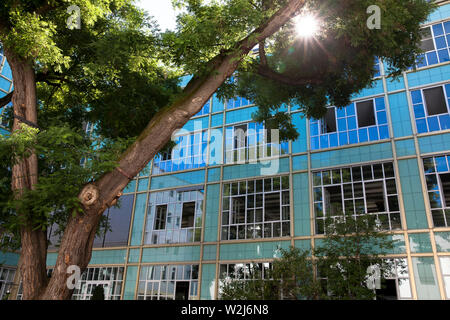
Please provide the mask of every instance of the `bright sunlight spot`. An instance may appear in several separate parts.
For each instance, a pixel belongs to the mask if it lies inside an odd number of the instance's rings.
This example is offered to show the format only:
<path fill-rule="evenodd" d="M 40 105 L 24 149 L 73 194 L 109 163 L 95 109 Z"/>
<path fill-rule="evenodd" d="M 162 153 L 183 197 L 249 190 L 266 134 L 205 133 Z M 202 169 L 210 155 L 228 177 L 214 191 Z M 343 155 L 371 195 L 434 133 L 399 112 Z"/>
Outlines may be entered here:
<path fill-rule="evenodd" d="M 319 24 L 318 19 L 314 16 L 310 14 L 309 14 L 298 16 L 296 18 L 295 25 L 297 35 L 305 38 L 314 36 L 318 31 L 319 29 Z"/>

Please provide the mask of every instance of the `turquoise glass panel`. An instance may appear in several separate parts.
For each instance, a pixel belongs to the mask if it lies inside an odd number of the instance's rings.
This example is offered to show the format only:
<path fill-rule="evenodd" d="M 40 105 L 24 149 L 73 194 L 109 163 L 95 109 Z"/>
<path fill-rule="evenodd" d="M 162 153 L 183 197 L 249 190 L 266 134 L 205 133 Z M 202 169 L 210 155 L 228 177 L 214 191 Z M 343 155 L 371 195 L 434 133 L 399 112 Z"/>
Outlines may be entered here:
<path fill-rule="evenodd" d="M 131 245 L 134 246 L 141 245 L 142 240 L 142 236 L 145 218 L 147 203 L 147 194 L 138 194 L 136 197 L 135 209 L 133 221 L 133 225 L 131 235 Z"/>
<path fill-rule="evenodd" d="M 200 246 L 178 246 L 176 247 L 165 247 L 145 248 L 143 249 L 142 260 L 143 263 L 156 263 L 165 262 L 200 261 Z"/>
<path fill-rule="evenodd" d="M 290 241 L 275 241 L 273 242 L 247 243 L 235 244 L 224 244 L 220 246 L 220 260 L 238 260 L 265 259 L 269 259 L 281 257 L 280 256 L 279 248 L 288 249 L 290 245 Z"/>
<path fill-rule="evenodd" d="M 418 233 L 416 234 L 409 234 L 409 241 L 410 249 L 412 253 L 425 253 L 432 252 L 432 248 L 430 238 L 430 234 L 428 233 Z"/>
<path fill-rule="evenodd" d="M 207 260 L 211 261 L 212 260 L 216 260 L 217 246 L 215 245 L 205 245 L 203 248 L 203 260 Z"/>
<path fill-rule="evenodd" d="M 216 184 L 207 186 L 206 203 L 206 215 L 205 220 L 204 241 L 206 242 L 217 241 L 218 224 L 219 210 L 219 205 L 221 200 L 220 193 L 220 184 Z"/>
<path fill-rule="evenodd" d="M 406 139 L 408 140 L 404 140 L 396 141 L 395 144 L 397 155 L 398 157 L 415 155 L 416 153 L 414 141 L 413 139 Z"/>
<path fill-rule="evenodd" d="M 310 204 L 309 197 L 310 193 L 307 173 L 302 173 L 293 175 L 293 197 L 294 201 L 293 205 L 294 209 L 294 230 L 295 236 L 307 236 L 311 235 L 310 216 Z"/>
<path fill-rule="evenodd" d="M 439 288 L 436 276 L 436 270 L 433 258 L 429 257 L 413 257 L 412 260 L 413 265 L 414 275 L 418 298 L 420 300 L 437 300 L 441 299 L 440 295 Z"/>
<path fill-rule="evenodd" d="M 216 272 L 216 265 L 214 264 L 202 264 L 201 283 L 201 288 L 200 299 L 203 300 L 210 300 L 215 298 L 215 294 L 216 288 L 215 284 Z"/>
<path fill-rule="evenodd" d="M 420 174 L 418 164 L 416 159 L 410 159 L 408 160 L 402 160 L 398 161 L 399 169 L 399 176 L 403 194 L 403 198 L 408 229 L 417 229 L 428 228 L 424 199 L 421 186 Z"/>
<path fill-rule="evenodd" d="M 450 252 L 450 232 L 435 232 L 434 237 L 435 235 L 435 239 L 436 247 L 438 252 Z"/>
<path fill-rule="evenodd" d="M 138 277 L 138 267 L 136 266 L 128 266 L 127 268 L 126 275 L 124 293 L 123 299 L 126 300 L 134 300 L 135 298 L 135 290 Z"/>
<path fill-rule="evenodd" d="M 399 137 L 408 136 L 412 135 L 412 131 L 410 114 L 409 109 L 407 96 L 405 92 L 399 92 L 401 93 L 391 94 L 388 96 L 391 114 L 391 119 L 394 133 L 394 137 Z"/>
<path fill-rule="evenodd" d="M 160 176 L 153 177 L 151 181 L 151 190 L 166 188 L 170 188 L 174 187 L 190 185 L 195 184 L 200 184 L 204 183 L 205 177 L 205 170 L 200 170 L 198 171 L 194 171 L 182 173 Z"/>

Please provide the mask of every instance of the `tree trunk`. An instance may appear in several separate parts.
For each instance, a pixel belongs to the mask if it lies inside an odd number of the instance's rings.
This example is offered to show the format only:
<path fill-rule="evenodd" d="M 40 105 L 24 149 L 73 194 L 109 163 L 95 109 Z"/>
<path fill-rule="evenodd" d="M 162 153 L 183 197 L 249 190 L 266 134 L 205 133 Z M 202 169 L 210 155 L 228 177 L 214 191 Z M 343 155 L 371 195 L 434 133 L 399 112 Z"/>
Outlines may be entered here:
<path fill-rule="evenodd" d="M 94 238 L 103 212 L 119 195 L 126 186 L 147 164 L 171 138 L 173 132 L 183 126 L 191 117 L 197 113 L 228 77 L 232 75 L 242 60 L 257 44 L 277 31 L 296 14 L 307 0 L 291 0 L 265 23 L 255 30 L 247 37 L 237 43 L 232 49 L 217 56 L 208 63 L 209 75 L 193 78 L 186 87 L 182 98 L 163 110 L 152 119 L 133 145 L 122 155 L 117 169 L 105 175 L 96 182 L 85 186 L 78 196 L 85 210 L 82 214 L 77 213 L 70 217 L 62 238 L 55 267 L 48 285 L 46 285 L 45 265 L 46 253 L 46 233 L 42 231 L 33 231 L 31 226 L 23 226 L 22 231 L 22 250 L 23 266 L 21 271 L 25 299 L 70 299 L 73 290 L 68 289 L 67 280 L 71 274 L 67 274 L 67 268 L 72 265 L 78 266 L 82 272 L 86 269 L 91 257 Z M 30 65 L 21 62 L 12 55 L 8 56 L 13 70 L 15 92 L 13 101 L 15 112 L 29 121 L 36 123 L 36 99 L 34 74 Z M 21 190 L 32 187 L 37 181 L 37 167 L 36 156 L 34 155 L 13 168 L 14 190 Z M 15 129 L 18 123 L 16 118 Z"/>
<path fill-rule="evenodd" d="M 20 211 L 16 213 L 24 220 L 20 230 L 21 236 L 21 266 L 20 270 L 23 287 L 23 299 L 36 299 L 43 291 L 47 282 L 46 269 L 47 239 L 46 231 L 41 229 L 35 230 L 33 225 L 28 218 L 32 213 Z M 5 54 L 11 67 L 12 71 L 14 87 L 14 92 L 12 99 L 14 115 L 13 132 L 21 128 L 21 123 L 37 123 L 37 107 L 35 74 L 32 62 L 23 60 L 7 48 L 5 48 Z M 36 154 L 32 154 L 30 157 L 22 160 L 13 166 L 12 171 L 12 189 L 15 193 L 15 197 L 20 198 L 26 190 L 33 189 L 38 179 L 38 166 Z"/>

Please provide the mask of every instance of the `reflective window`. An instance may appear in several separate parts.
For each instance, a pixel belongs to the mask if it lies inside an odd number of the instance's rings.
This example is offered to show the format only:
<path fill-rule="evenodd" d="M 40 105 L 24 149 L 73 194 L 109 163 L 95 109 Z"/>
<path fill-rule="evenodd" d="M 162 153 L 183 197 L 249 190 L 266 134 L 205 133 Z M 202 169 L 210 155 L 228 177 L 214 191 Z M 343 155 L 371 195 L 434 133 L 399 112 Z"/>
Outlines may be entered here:
<path fill-rule="evenodd" d="M 416 124 L 418 133 L 423 133 L 436 131 L 450 129 L 450 113 L 449 109 L 450 89 L 450 84 L 446 84 L 448 85 L 425 89 L 412 91 L 411 94 Z"/>
<path fill-rule="evenodd" d="M 255 274 L 257 274 L 264 279 L 268 277 L 269 273 L 273 266 L 271 262 L 266 262 L 262 263 L 245 263 L 225 264 L 221 264 L 219 272 L 220 272 L 219 278 L 223 281 L 232 280 L 250 280 L 255 279 Z"/>
<path fill-rule="evenodd" d="M 226 109 L 231 110 L 229 109 L 234 109 L 236 108 L 245 106 L 250 105 L 253 103 L 251 102 L 245 98 L 241 97 L 235 97 L 237 98 L 229 99 L 226 102 Z"/>
<path fill-rule="evenodd" d="M 425 175 L 433 222 L 435 227 L 446 227 L 450 226 L 450 155 L 441 155 L 443 156 L 428 157 L 423 159 Z"/>
<path fill-rule="evenodd" d="M 203 189 L 199 188 L 185 188 L 181 189 L 150 193 L 149 207 L 147 217 L 144 244 L 183 243 L 200 241 L 201 236 L 202 218 L 202 211 L 204 195 Z"/>
<path fill-rule="evenodd" d="M 288 153 L 288 142 L 279 142 L 279 138 L 276 132 L 271 130 L 266 130 L 263 124 L 255 123 L 249 123 L 245 124 L 227 127 L 225 134 L 225 163 L 241 163 L 257 161 L 259 159 L 275 156 L 283 155 Z"/>
<path fill-rule="evenodd" d="M 108 220 L 107 226 L 100 235 L 97 235 L 94 241 L 94 247 L 111 247 L 126 246 L 128 243 L 129 230 L 131 221 L 132 210 L 133 210 L 134 195 L 127 195 L 120 197 L 118 205 L 107 209 L 103 214 Z"/>
<path fill-rule="evenodd" d="M 263 238 L 285 237 L 290 235 L 290 221 L 289 176 L 278 177 L 254 180 L 246 180 L 237 182 L 227 183 L 223 184 L 222 211 L 222 229 L 221 236 L 222 240 L 250 239 Z"/>
<path fill-rule="evenodd" d="M 124 273 L 124 267 L 92 267 L 87 269 L 82 275 L 80 280 L 77 284 L 72 296 L 72 300 L 90 300 L 96 286 L 100 286 L 104 289 L 105 300 L 120 300 L 123 283 Z"/>
<path fill-rule="evenodd" d="M 407 263 L 407 259 L 394 259 L 390 260 L 392 268 L 387 273 L 382 276 L 380 283 L 380 287 L 376 289 L 376 300 L 407 300 L 412 299 L 412 295 L 410 282 Z"/>
<path fill-rule="evenodd" d="M 188 134 L 190 135 L 179 136 L 175 140 L 176 146 L 169 152 L 160 154 L 155 157 L 153 163 L 153 167 L 152 174 L 158 174 L 204 167 L 206 165 L 207 157 L 207 140 L 208 138 L 207 131 Z"/>
<path fill-rule="evenodd" d="M 198 293 L 198 279 L 199 265 L 161 265 L 157 266 L 142 266 L 139 277 L 138 294 L 138 300 L 190 300 L 197 299 Z"/>
<path fill-rule="evenodd" d="M 423 67 L 436 64 L 445 62 L 450 61 L 449 53 L 450 33 L 450 21 L 445 22 L 436 24 L 422 28 L 422 38 L 420 47 L 424 53 L 419 55 L 416 60 L 417 67 Z"/>
<path fill-rule="evenodd" d="M 340 146 L 371 141 L 376 141 L 389 138 L 389 131 L 387 121 L 387 116 L 384 97 L 380 97 L 351 104 L 343 108 L 329 107 L 325 117 L 319 120 L 315 119 L 310 120 L 311 149 L 314 150 Z"/>
<path fill-rule="evenodd" d="M 212 100 L 208 100 L 208 101 L 202 108 L 194 117 L 204 115 L 209 114 L 210 110 L 210 101 Z"/>
<path fill-rule="evenodd" d="M 446 293 L 446 299 L 450 299 L 450 257 L 440 257 L 440 262 L 442 275 Z"/>
<path fill-rule="evenodd" d="M 8 297 L 14 283 L 14 277 L 16 270 L 12 268 L 6 268 L 0 267 L 0 300 L 2 300 Z"/>
<path fill-rule="evenodd" d="M 401 225 L 397 190 L 394 171 L 392 163 L 383 163 L 368 165 L 342 168 L 313 172 L 313 187 L 314 209 L 316 224 L 316 233 L 323 234 L 325 227 L 324 225 L 326 217 L 338 217 L 344 214 L 355 217 L 366 214 L 375 215 L 382 229 L 387 230 L 400 229 Z"/>

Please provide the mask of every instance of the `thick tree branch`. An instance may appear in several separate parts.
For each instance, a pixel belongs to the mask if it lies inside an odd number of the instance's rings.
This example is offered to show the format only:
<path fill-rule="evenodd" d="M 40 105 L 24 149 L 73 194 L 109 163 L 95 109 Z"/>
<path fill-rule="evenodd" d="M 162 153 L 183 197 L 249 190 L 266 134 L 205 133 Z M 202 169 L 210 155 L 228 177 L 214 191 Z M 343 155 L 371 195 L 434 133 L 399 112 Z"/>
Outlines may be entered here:
<path fill-rule="evenodd" d="M 11 92 L 4 96 L 5 97 L 0 98 L 0 108 L 4 107 L 6 105 L 11 102 L 14 92 L 15 91 L 11 91 Z"/>

